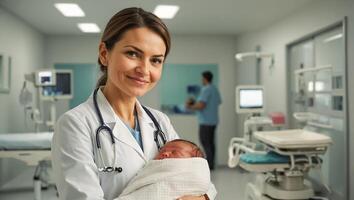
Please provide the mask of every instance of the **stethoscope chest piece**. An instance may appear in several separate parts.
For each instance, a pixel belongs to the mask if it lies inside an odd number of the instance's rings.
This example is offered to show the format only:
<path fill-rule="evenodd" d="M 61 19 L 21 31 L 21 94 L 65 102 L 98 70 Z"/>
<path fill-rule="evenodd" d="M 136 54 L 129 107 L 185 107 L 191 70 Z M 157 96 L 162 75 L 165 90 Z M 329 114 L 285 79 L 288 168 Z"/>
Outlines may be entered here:
<path fill-rule="evenodd" d="M 101 172 L 114 172 L 121 173 L 123 171 L 122 167 L 109 167 L 105 166 L 107 167 L 102 167 L 98 168 L 98 171 Z"/>
<path fill-rule="evenodd" d="M 116 167 L 115 170 L 116 172 L 121 173 L 123 171 L 122 167 Z"/>

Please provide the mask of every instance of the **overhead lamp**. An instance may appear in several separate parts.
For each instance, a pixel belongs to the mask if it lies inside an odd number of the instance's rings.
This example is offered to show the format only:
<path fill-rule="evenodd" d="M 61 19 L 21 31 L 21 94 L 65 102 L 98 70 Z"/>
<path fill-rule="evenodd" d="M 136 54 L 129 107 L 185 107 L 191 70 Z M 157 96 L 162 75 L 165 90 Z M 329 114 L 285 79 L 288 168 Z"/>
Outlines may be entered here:
<path fill-rule="evenodd" d="M 170 19 L 174 18 L 174 17 L 178 11 L 179 10 L 179 6 L 173 5 L 157 5 L 153 13 L 157 16 L 162 19 Z"/>
<path fill-rule="evenodd" d="M 97 24 L 93 23 L 79 23 L 78 26 L 81 31 L 87 33 L 99 33 L 100 31 L 100 29 Z"/>
<path fill-rule="evenodd" d="M 84 17 L 85 15 L 85 14 L 81 8 L 80 8 L 78 4 L 70 3 L 57 3 L 53 5 L 66 17 Z"/>

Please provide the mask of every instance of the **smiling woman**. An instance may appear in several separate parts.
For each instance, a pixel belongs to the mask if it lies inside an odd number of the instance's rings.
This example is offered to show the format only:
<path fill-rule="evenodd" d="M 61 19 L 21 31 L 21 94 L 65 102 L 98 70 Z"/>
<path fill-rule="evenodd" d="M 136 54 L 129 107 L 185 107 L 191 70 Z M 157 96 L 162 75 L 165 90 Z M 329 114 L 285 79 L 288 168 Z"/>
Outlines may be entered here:
<path fill-rule="evenodd" d="M 130 181 L 147 162 L 153 159 L 161 147 L 167 142 L 179 138 L 168 117 L 164 114 L 156 110 L 142 106 L 137 99 L 149 91 L 157 84 L 161 77 L 164 62 L 170 49 L 170 36 L 166 25 L 156 16 L 139 8 L 127 8 L 114 15 L 105 28 L 99 47 L 99 56 L 98 61 L 102 75 L 92 96 L 85 102 L 61 116 L 56 125 L 52 146 L 53 168 L 59 194 L 62 199 L 121 199 L 119 196 Z M 210 182 L 203 192 L 193 193 L 188 190 L 182 190 L 183 199 L 198 200 L 215 198 L 216 192 L 214 185 Z M 153 200 L 165 199 L 156 197 L 151 193 Z"/>

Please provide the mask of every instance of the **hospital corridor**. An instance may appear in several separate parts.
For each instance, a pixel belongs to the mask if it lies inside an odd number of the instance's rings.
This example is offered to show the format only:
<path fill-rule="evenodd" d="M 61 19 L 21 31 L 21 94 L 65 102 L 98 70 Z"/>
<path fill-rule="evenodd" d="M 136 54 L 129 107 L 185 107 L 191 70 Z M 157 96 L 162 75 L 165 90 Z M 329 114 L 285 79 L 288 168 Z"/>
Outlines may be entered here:
<path fill-rule="evenodd" d="M 81 200 L 85 199 L 116 200 L 338 200 L 354 200 L 354 106 L 354 44 L 354 0 L 196 0 L 190 1 L 132 0 L 0 0 L 0 200 Z"/>

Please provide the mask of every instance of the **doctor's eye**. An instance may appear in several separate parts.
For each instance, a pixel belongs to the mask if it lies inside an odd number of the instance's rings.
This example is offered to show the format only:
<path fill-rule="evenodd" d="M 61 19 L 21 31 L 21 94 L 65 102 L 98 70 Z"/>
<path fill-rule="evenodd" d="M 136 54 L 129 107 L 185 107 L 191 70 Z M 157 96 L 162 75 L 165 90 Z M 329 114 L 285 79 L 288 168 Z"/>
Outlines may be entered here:
<path fill-rule="evenodd" d="M 132 50 L 125 52 L 125 54 L 129 57 L 135 58 L 139 57 L 139 53 L 135 51 L 130 51 Z"/>
<path fill-rule="evenodd" d="M 151 61 L 154 65 L 158 65 L 162 64 L 163 60 L 164 59 L 158 58 L 152 58 Z"/>

